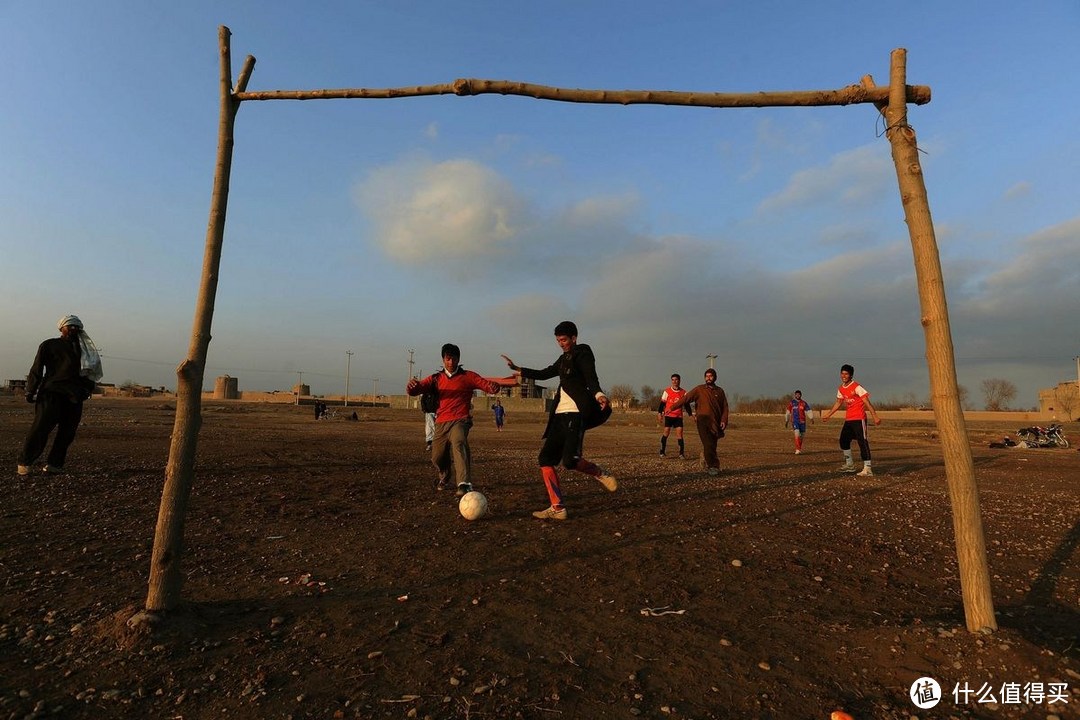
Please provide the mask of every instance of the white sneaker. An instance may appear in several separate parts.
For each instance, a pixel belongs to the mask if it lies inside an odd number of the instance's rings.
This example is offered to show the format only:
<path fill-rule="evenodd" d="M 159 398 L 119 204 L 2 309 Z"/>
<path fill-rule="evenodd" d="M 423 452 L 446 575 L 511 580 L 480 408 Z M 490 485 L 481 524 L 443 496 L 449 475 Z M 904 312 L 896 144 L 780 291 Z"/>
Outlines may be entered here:
<path fill-rule="evenodd" d="M 534 518 L 545 520 L 556 520 L 561 521 L 567 519 L 567 513 L 564 507 L 557 509 L 551 506 L 546 509 L 539 511 L 534 511 L 532 514 Z"/>
<path fill-rule="evenodd" d="M 870 466 L 864 466 L 862 470 L 856 474 L 856 476 L 869 477 L 874 475 Z"/>
<path fill-rule="evenodd" d="M 800 449 L 796 449 L 794 452 L 795 455 L 799 455 L 801 454 L 801 450 Z"/>
<path fill-rule="evenodd" d="M 616 491 L 618 486 L 617 479 L 601 466 L 596 466 L 600 473 L 597 479 L 610 493 Z"/>
<path fill-rule="evenodd" d="M 846 463 L 842 465 L 841 470 L 845 472 L 854 473 L 856 472 L 856 469 L 854 463 Z"/>

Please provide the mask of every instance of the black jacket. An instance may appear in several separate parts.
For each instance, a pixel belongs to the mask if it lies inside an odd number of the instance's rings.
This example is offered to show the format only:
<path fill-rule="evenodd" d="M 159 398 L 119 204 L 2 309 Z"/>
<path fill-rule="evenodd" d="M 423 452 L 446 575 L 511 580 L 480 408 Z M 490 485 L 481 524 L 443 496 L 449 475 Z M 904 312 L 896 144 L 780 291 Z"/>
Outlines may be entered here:
<path fill-rule="evenodd" d="M 36 357 L 27 377 L 26 392 L 29 398 L 44 392 L 60 394 L 75 402 L 80 402 L 90 397 L 96 383 L 81 374 L 80 350 L 77 342 L 58 337 L 46 340 L 39 346 Z"/>
<path fill-rule="evenodd" d="M 589 345 L 577 344 L 569 352 L 565 353 L 553 364 L 543 369 L 520 368 L 521 378 L 543 380 L 558 376 L 561 382 L 549 415 L 549 430 L 562 393 L 566 392 L 574 401 L 582 415 L 583 424 L 586 429 L 598 426 L 606 421 L 611 413 L 610 403 L 602 411 L 595 397 L 596 393 L 603 392 L 597 376 L 595 357 Z"/>

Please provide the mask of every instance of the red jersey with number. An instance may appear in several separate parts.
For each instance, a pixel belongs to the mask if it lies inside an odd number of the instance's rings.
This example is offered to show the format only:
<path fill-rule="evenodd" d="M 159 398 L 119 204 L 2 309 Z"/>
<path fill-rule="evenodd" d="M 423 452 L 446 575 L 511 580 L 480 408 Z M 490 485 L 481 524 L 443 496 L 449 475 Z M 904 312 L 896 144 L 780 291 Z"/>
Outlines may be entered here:
<path fill-rule="evenodd" d="M 866 420 L 866 414 L 864 398 L 869 398 L 869 392 L 857 382 L 853 380 L 846 385 L 841 384 L 838 389 L 837 398 L 842 400 L 845 410 L 845 420 Z"/>

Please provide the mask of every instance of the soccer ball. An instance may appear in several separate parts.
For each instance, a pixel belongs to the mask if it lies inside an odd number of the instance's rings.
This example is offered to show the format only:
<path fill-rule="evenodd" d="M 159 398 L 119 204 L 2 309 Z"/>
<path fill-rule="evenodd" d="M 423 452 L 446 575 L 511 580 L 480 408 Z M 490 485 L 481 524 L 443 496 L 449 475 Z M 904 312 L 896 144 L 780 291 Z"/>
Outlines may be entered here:
<path fill-rule="evenodd" d="M 464 518 L 468 520 L 475 520 L 486 514 L 488 504 L 485 496 L 481 493 L 477 491 L 471 491 L 462 496 L 459 502 L 459 511 Z"/>

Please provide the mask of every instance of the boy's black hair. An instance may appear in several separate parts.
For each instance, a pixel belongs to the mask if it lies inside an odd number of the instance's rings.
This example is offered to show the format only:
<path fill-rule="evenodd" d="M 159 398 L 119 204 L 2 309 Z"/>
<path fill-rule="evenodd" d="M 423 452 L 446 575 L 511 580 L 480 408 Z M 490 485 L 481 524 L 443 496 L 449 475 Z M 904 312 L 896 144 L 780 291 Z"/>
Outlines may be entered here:
<path fill-rule="evenodd" d="M 568 321 L 562 321 L 554 328 L 554 335 L 561 336 L 576 337 L 578 334 L 578 329 L 575 323 Z"/>
<path fill-rule="evenodd" d="M 853 366 L 849 364 L 845 364 L 841 366 L 841 372 L 848 372 L 852 376 L 854 376 L 855 371 Z"/>
<path fill-rule="evenodd" d="M 451 343 L 447 343 L 442 346 L 440 357 L 446 357 L 448 356 L 460 361 L 461 353 L 460 348 L 456 345 Z"/>

